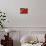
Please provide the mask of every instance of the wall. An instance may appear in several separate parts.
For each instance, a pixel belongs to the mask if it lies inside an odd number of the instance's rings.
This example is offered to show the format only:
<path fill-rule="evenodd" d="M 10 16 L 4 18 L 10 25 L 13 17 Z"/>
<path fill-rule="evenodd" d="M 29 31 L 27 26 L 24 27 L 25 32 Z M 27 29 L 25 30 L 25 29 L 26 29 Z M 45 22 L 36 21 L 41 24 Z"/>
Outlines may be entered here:
<path fill-rule="evenodd" d="M 7 29 L 11 28 L 10 29 L 12 28 L 13 30 L 11 31 L 15 30 L 13 31 L 21 31 L 20 34 L 21 32 L 20 36 L 26 33 L 27 34 L 29 32 L 34 31 L 46 31 L 46 0 L 0 0 L 0 9 L 5 12 L 6 12 L 8 22 L 5 23 L 5 26 L 9 28 Z M 21 7 L 28 8 L 29 8 L 29 14 L 25 15 L 20 14 L 19 11 Z M 24 31 L 25 33 L 22 32 Z M 25 3 L 26 3 L 26 4 L 25 5 Z M 26 31 L 27 32 L 25 32 L 25 31 Z M 16 35 L 17 37 L 17 34 Z M 45 32 L 45 33 L 46 33 L 46 32 Z"/>
<path fill-rule="evenodd" d="M 46 7 L 45 3 L 46 5 L 46 0 L 21 0 L 23 1 L 19 0 L 0 0 L 0 8 L 1 10 L 6 12 L 7 17 L 8 21 L 6 25 L 8 27 L 46 27 Z M 21 7 L 24 7 L 25 9 L 25 7 L 29 9 L 29 14 L 25 15 L 20 14 L 20 11 L 19 11 Z"/>

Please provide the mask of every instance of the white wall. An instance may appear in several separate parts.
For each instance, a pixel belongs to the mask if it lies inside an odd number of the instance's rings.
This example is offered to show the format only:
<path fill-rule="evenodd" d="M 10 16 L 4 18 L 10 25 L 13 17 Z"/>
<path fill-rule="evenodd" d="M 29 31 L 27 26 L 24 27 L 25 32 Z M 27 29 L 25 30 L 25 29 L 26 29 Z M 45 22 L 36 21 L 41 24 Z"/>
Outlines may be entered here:
<path fill-rule="evenodd" d="M 46 0 L 0 0 L 0 9 L 5 12 L 6 12 L 7 17 L 8 21 L 6 24 L 7 27 L 14 27 L 10 29 L 13 31 L 13 30 L 16 31 L 20 31 L 20 36 L 28 33 L 30 34 L 31 31 L 42 31 L 46 31 Z M 22 7 L 27 8 L 29 9 L 29 13 L 26 15 L 24 15 L 20 14 L 20 10 L 19 12 L 20 8 L 24 8 Z M 16 37 L 18 38 L 18 36 L 16 32 Z M 17 27 L 18 27 L 18 28 L 14 28 Z M 25 5 L 25 3 L 26 3 L 26 4 Z M 19 27 L 20 27 L 21 28 L 19 28 Z M 36 33 L 37 33 L 38 32 L 36 32 Z M 14 36 L 13 35 L 13 37 L 14 37 Z M 46 33 L 46 32 L 45 32 L 45 33 Z M 17 39 L 17 40 L 18 40 L 18 39 Z"/>
<path fill-rule="evenodd" d="M 46 27 L 46 0 L 0 0 L 0 9 L 3 11 L 5 11 L 9 22 L 7 22 L 6 26 L 9 27 Z M 25 7 L 29 9 L 29 13 L 26 15 L 24 15 L 20 14 L 20 10 L 19 12 L 20 8 L 24 8 L 22 7 L 26 8 Z"/>

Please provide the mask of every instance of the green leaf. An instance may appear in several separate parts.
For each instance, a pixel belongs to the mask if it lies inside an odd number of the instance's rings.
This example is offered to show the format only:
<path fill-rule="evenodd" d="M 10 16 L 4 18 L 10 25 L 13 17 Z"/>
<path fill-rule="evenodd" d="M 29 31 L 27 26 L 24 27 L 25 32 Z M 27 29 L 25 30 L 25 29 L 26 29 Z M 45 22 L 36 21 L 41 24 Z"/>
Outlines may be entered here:
<path fill-rule="evenodd" d="M 0 25 L 1 25 L 1 24 L 0 23 Z"/>
<path fill-rule="evenodd" d="M 7 19 L 1 19 L 3 21 Z"/>
<path fill-rule="evenodd" d="M 1 18 L 2 16 L 3 15 L 0 16 Z"/>
<path fill-rule="evenodd" d="M 0 13 L 2 13 L 1 11 Z"/>
<path fill-rule="evenodd" d="M 3 28 L 3 25 L 0 26 Z"/>
<path fill-rule="evenodd" d="M 7 17 L 5 16 L 4 16 L 2 17 Z"/>
<path fill-rule="evenodd" d="M 5 16 L 5 13 L 4 14 Z"/>
<path fill-rule="evenodd" d="M 1 24 L 1 20 L 0 22 Z"/>

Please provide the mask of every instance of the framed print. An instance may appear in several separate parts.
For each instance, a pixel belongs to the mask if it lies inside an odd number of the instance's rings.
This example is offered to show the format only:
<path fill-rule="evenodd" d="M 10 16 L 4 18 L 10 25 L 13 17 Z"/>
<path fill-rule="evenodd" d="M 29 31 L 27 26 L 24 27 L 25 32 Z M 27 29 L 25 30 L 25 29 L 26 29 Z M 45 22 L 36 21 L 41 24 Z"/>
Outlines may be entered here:
<path fill-rule="evenodd" d="M 20 8 L 20 14 L 28 14 L 28 8 Z"/>

